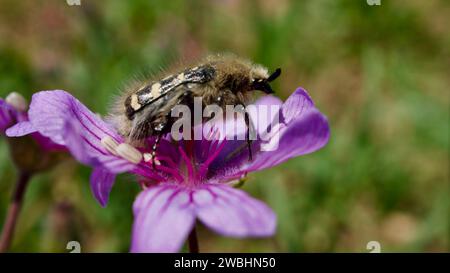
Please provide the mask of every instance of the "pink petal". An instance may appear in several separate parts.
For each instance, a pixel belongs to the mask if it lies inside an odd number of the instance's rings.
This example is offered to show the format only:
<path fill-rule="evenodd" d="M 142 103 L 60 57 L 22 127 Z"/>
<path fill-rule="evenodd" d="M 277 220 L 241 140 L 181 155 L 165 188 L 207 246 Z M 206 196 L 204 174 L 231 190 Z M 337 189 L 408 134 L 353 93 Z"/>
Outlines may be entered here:
<path fill-rule="evenodd" d="M 181 248 L 189 233 L 195 221 L 195 216 L 194 209 L 189 200 L 189 193 L 182 189 L 172 186 L 162 185 L 149 188 L 139 194 L 133 206 L 135 221 L 133 226 L 131 252 L 177 252 Z"/>
<path fill-rule="evenodd" d="M 327 118 L 316 109 L 312 109 L 303 112 L 301 118 L 293 119 L 292 121 L 287 127 L 280 130 L 279 140 L 274 139 L 273 143 L 267 144 L 276 147 L 274 150 L 260 151 L 253 161 L 245 163 L 242 167 L 243 171 L 242 173 L 260 170 L 272 167 L 281 163 L 291 158 L 311 153 L 318 150 L 326 145 L 329 139 L 330 133 Z"/>
<path fill-rule="evenodd" d="M 297 119 L 301 117 L 308 109 L 314 108 L 314 103 L 308 93 L 303 88 L 299 87 L 294 93 L 290 95 L 288 99 L 285 102 L 282 107 L 282 112 L 284 119 L 284 123 L 290 123 L 293 119 Z"/>
<path fill-rule="evenodd" d="M 111 173 L 118 173 L 123 171 L 132 169 L 134 165 L 119 157 L 112 155 L 105 149 L 101 143 L 101 139 L 108 136 L 120 143 L 122 139 L 114 129 L 70 94 L 64 91 L 57 90 L 55 91 L 44 91 L 34 94 L 31 103 L 29 112 L 30 120 L 34 127 L 43 135 L 49 138 L 53 141 L 67 147 L 75 158 L 84 164 L 95 165 L 106 162 L 103 167 L 107 168 Z"/>
<path fill-rule="evenodd" d="M 94 169 L 91 175 L 90 180 L 91 189 L 95 197 L 104 208 L 108 201 L 110 192 L 115 180 L 115 175 L 103 168 L 99 167 Z"/>
<path fill-rule="evenodd" d="M 195 191 L 193 198 L 195 204 L 197 215 L 204 224 L 215 231 L 223 235 L 235 237 L 259 236 L 270 236 L 274 234 L 276 229 L 276 216 L 272 210 L 262 202 L 251 197 L 244 192 L 230 187 L 226 185 L 218 185 L 207 185 L 202 189 Z"/>
<path fill-rule="evenodd" d="M 6 130 L 6 135 L 9 137 L 18 137 L 23 136 L 36 132 L 36 130 L 33 126 L 31 122 L 27 121 L 22 121 L 24 122 L 20 122 L 11 127 Z"/>
<path fill-rule="evenodd" d="M 249 161 L 247 149 L 243 149 L 233 157 L 229 157 L 232 151 L 238 147 L 243 148 L 246 143 L 243 141 L 230 141 L 210 167 L 212 173 L 211 177 L 219 181 L 229 180 L 238 178 L 244 174 L 249 172 L 256 171 L 272 167 L 281 163 L 291 158 L 311 153 L 320 149 L 326 145 L 330 136 L 330 131 L 327 118 L 315 107 L 312 100 L 304 89 L 298 88 L 286 101 L 281 108 L 279 131 L 268 139 L 255 141 L 252 146 L 253 160 Z M 273 101 L 275 106 L 277 101 Z"/>

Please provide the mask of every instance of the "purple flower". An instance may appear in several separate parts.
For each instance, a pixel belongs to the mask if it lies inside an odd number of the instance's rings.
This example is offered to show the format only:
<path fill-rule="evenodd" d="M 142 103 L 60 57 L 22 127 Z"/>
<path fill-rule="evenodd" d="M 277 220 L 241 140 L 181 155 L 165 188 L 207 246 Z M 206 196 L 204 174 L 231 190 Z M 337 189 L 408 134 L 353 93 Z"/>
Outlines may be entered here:
<path fill-rule="evenodd" d="M 179 250 L 197 219 L 210 228 L 223 235 L 236 237 L 257 236 L 271 236 L 276 230 L 276 217 L 272 210 L 263 203 L 251 197 L 244 192 L 230 186 L 234 182 L 248 173 L 272 167 L 294 157 L 313 152 L 324 146 L 329 138 L 329 127 L 326 117 L 315 108 L 313 102 L 305 90 L 299 87 L 284 104 L 277 98 L 270 96 L 264 97 L 255 103 L 261 105 L 280 105 L 279 143 L 278 148 L 272 151 L 264 149 L 274 144 L 271 138 L 264 141 L 259 138 L 252 143 L 253 160 L 249 162 L 245 141 L 223 139 L 224 132 L 214 129 L 210 130 L 211 140 L 201 140 L 172 142 L 169 136 L 161 140 L 158 150 L 155 169 L 152 165 L 149 149 L 131 147 L 117 132 L 112 126 L 90 111 L 74 97 L 64 91 L 43 91 L 34 95 L 29 110 L 30 124 L 41 134 L 52 139 L 55 143 L 66 146 L 79 161 L 94 167 L 91 177 L 91 187 L 95 196 L 102 206 L 105 206 L 116 175 L 125 172 L 137 174 L 144 189 L 138 196 L 133 206 L 135 218 L 133 228 L 131 252 L 173 252 Z M 8 130 L 8 135 L 23 135 L 18 124 L 15 128 Z M 149 138 L 146 146 L 151 147 L 155 139 Z M 262 129 L 258 126 L 258 135 L 262 134 Z M 266 120 L 265 126 L 271 123 Z M 275 116 L 271 115 L 268 120 Z"/>
<path fill-rule="evenodd" d="M 0 131 L 2 134 L 5 133 L 6 129 L 11 126 L 18 122 L 26 121 L 28 120 L 27 112 L 26 111 L 28 107 L 27 103 L 23 97 L 19 94 L 15 92 L 9 94 L 5 100 L 0 98 Z M 33 130 L 29 130 L 30 134 Z M 23 124 L 26 125 L 26 122 Z"/>
<path fill-rule="evenodd" d="M 4 134 L 5 132 L 9 136 L 17 136 L 12 134 L 8 134 L 8 128 L 12 126 L 14 129 L 10 130 L 17 133 L 17 135 L 26 135 L 31 134 L 32 138 L 46 151 L 60 151 L 66 149 L 62 146 L 56 144 L 48 138 L 43 136 L 34 129 L 32 125 L 28 119 L 28 114 L 26 110 L 28 108 L 27 104 L 25 100 L 20 94 L 13 92 L 7 96 L 6 100 L 0 99 L 0 133 Z"/>
<path fill-rule="evenodd" d="M 66 151 L 65 147 L 54 143 L 51 139 L 44 136 L 35 130 L 28 119 L 28 114 L 26 110 L 28 106 L 26 101 L 20 94 L 13 92 L 4 100 L 0 98 L 0 134 L 8 134 L 8 127 L 14 126 L 13 130 L 18 135 L 25 135 L 29 134 L 29 137 L 19 138 L 8 138 L 12 160 L 21 172 L 29 174 L 47 169 L 55 163 L 57 159 L 61 157 L 62 151 Z"/>

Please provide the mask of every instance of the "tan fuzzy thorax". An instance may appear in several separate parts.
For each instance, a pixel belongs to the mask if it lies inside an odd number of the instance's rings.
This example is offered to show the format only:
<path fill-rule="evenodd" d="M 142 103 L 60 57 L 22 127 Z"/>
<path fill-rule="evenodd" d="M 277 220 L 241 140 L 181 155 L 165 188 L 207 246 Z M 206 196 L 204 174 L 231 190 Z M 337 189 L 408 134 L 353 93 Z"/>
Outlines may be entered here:
<path fill-rule="evenodd" d="M 208 56 L 190 65 L 180 64 L 169 70 L 160 73 L 147 79 L 134 81 L 127 85 L 120 96 L 115 101 L 108 119 L 116 128 L 120 134 L 127 138 L 132 142 L 156 134 L 154 128 L 169 125 L 174 122 L 170 117 L 170 111 L 176 104 L 190 104 L 193 97 L 202 97 L 204 106 L 215 103 L 220 106 L 241 104 L 246 105 L 254 88 L 254 81 L 265 81 L 269 76 L 267 68 L 237 57 L 231 54 L 218 54 Z"/>

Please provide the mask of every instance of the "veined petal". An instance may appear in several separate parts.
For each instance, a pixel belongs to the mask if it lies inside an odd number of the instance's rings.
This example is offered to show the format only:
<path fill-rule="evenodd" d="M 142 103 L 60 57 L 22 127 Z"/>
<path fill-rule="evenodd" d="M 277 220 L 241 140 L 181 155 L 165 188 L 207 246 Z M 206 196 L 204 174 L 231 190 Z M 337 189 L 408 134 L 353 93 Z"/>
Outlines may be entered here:
<path fill-rule="evenodd" d="M 4 100 L 0 98 L 0 131 L 1 133 L 5 132 L 6 129 L 16 123 L 24 121 L 27 121 L 27 116 L 26 112 L 19 111 L 7 102 Z"/>
<path fill-rule="evenodd" d="M 114 183 L 116 175 L 101 167 L 96 167 L 93 171 L 91 175 L 90 180 L 91 189 L 95 197 L 102 206 L 105 207 L 108 201 L 110 192 Z"/>
<path fill-rule="evenodd" d="M 250 111 L 250 117 L 255 127 L 256 127 L 258 136 L 262 135 L 262 134 L 266 133 L 266 130 L 271 124 L 274 119 L 278 113 L 283 103 L 280 99 L 276 97 L 271 95 L 267 95 L 262 97 L 256 101 L 253 105 L 255 106 L 257 111 Z"/>
<path fill-rule="evenodd" d="M 207 226 L 222 235 L 236 237 L 242 237 L 253 236 L 257 237 L 274 235 L 276 227 L 276 217 L 272 210 L 262 202 L 251 197 L 244 192 L 225 185 L 217 184 L 213 185 L 209 184 L 197 189 L 189 189 L 172 185 L 160 185 L 149 188 L 139 194 L 133 206 L 135 218 L 133 229 L 131 252 L 176 252 L 181 248 L 195 222 L 196 216 Z"/>
<path fill-rule="evenodd" d="M 43 91 L 34 95 L 30 107 L 29 114 L 31 123 L 42 135 L 46 136 L 56 143 L 66 146 L 75 158 L 81 162 L 88 165 L 96 165 L 101 164 L 112 173 L 118 173 L 133 169 L 134 165 L 122 158 L 110 154 L 100 142 L 104 137 L 109 136 L 119 143 L 123 140 L 109 125 L 70 94 L 61 90 Z"/>
<path fill-rule="evenodd" d="M 236 237 L 259 236 L 270 236 L 275 233 L 276 225 L 276 216 L 272 210 L 262 202 L 251 197 L 244 192 L 225 185 L 218 184 L 214 185 L 210 184 L 205 186 L 201 189 L 195 191 L 193 197 L 198 218 L 207 226 L 222 235 Z"/>
<path fill-rule="evenodd" d="M 225 180 L 235 179 L 248 172 L 260 170 L 274 166 L 294 157 L 310 153 L 315 151 L 325 146 L 329 139 L 330 132 L 327 118 L 315 108 L 312 100 L 304 89 L 298 88 L 286 101 L 281 107 L 281 116 L 278 124 L 272 127 L 269 134 L 260 139 L 252 143 L 253 160 L 249 161 L 248 153 L 244 145 L 243 141 L 239 142 L 241 151 L 232 157 L 230 155 L 230 147 L 234 149 L 238 145 L 231 143 L 225 147 L 220 155 L 211 165 L 211 177 L 218 181 Z M 261 133 L 258 137 L 262 137 Z"/>
<path fill-rule="evenodd" d="M 304 155 L 318 150 L 327 144 L 330 134 L 327 118 L 317 110 L 313 108 L 303 112 L 302 114 L 302 118 L 293 119 L 292 121 L 287 127 L 280 129 L 279 134 L 277 138 L 273 137 L 265 146 L 261 146 L 261 149 L 253 161 L 245 163 L 242 167 L 243 172 L 248 172 L 260 170 L 274 166 L 294 157 Z"/>
<path fill-rule="evenodd" d="M 65 123 L 68 121 L 78 125 L 82 131 L 84 137 L 88 140 L 97 144 L 104 136 L 109 136 L 118 141 L 122 138 L 105 122 L 100 117 L 93 113 L 73 96 L 66 92 L 61 90 L 54 91 L 42 91 L 34 94 L 31 103 L 29 113 L 30 120 L 36 129 L 44 135 L 53 139 L 56 143 L 64 144 Z M 101 148 L 101 145 L 95 145 Z"/>
<path fill-rule="evenodd" d="M 20 137 L 24 136 L 29 135 L 42 147 L 44 151 L 64 151 L 66 150 L 64 146 L 54 143 L 53 141 L 37 132 L 37 131 L 29 120 L 28 121 L 27 113 L 17 111 L 10 105 L 6 103 L 0 99 L 0 130 L 4 129 L 9 126 L 11 126 L 5 132 L 6 136 L 11 137 Z M 12 126 L 10 125 L 15 122 L 18 122 Z"/>
<path fill-rule="evenodd" d="M 97 158 L 90 155 L 89 148 L 83 141 L 82 134 L 79 127 L 75 124 L 69 121 L 65 121 L 63 133 L 64 145 L 68 148 L 73 156 L 79 161 L 85 164 L 90 165 L 95 165 L 97 162 Z"/>
<path fill-rule="evenodd" d="M 14 112 L 16 112 L 16 110 L 4 100 L 0 98 L 0 132 L 4 132 L 9 126 L 11 126 L 14 121 Z"/>
<path fill-rule="evenodd" d="M 277 97 L 272 95 L 266 95 L 257 99 L 254 103 L 254 105 L 280 105 L 280 107 L 283 103 L 284 102 Z"/>
<path fill-rule="evenodd" d="M 135 218 L 133 226 L 131 252 L 177 252 L 182 246 L 195 222 L 195 211 L 189 200 L 189 192 L 181 188 L 167 185 L 161 185 L 149 188 L 139 194 L 133 206 L 133 209 Z"/>
<path fill-rule="evenodd" d="M 238 171 L 239 164 L 244 158 L 249 159 L 246 137 L 247 127 L 243 115 L 239 115 L 236 119 L 229 119 L 212 124 L 206 124 L 203 130 L 209 132 L 213 135 L 216 130 L 219 134 L 212 141 L 204 140 L 200 142 L 200 145 L 196 145 L 196 156 L 199 162 L 205 162 L 214 152 L 209 148 L 216 148 L 219 143 L 226 137 L 226 141 L 221 147 L 220 151 L 212 162 L 209 167 L 212 174 L 217 171 L 222 174 L 226 171 L 230 171 L 231 167 L 234 171 Z M 251 132 L 256 134 L 258 140 L 267 133 L 267 129 L 274 121 L 278 121 L 274 118 L 278 115 L 278 120 L 281 107 L 282 101 L 276 97 L 270 95 L 261 97 L 253 104 L 246 106 L 251 120 Z M 257 152 L 259 148 L 259 141 L 252 140 L 252 151 Z"/>
<path fill-rule="evenodd" d="M 309 109 L 314 107 L 314 103 L 307 91 L 300 87 L 293 93 L 289 97 L 282 106 L 282 110 L 283 122 L 286 124 L 290 123 L 292 120 L 302 118 L 303 113 Z"/>
<path fill-rule="evenodd" d="M 24 122 L 20 122 L 11 127 L 6 130 L 6 135 L 9 137 L 18 137 L 27 135 L 33 133 L 37 131 L 33 126 L 31 122 L 27 121 L 22 121 Z"/>
<path fill-rule="evenodd" d="M 39 132 L 35 131 L 36 132 L 31 133 L 32 138 L 46 151 L 52 151 L 50 152 L 59 151 L 63 151 L 67 152 L 68 149 L 65 146 L 54 143 L 52 140 L 46 137 L 41 135 Z"/>
<path fill-rule="evenodd" d="M 252 104 L 245 106 L 249 114 L 251 122 L 251 126 L 257 135 L 264 133 L 266 129 L 270 124 L 281 108 L 282 102 L 279 98 L 269 95 L 260 98 Z M 228 117 L 222 120 L 220 119 L 213 123 L 207 122 L 204 124 L 198 125 L 193 129 L 198 131 L 201 127 L 204 136 L 211 132 L 217 131 L 218 135 L 215 139 L 241 140 L 245 140 L 245 136 L 247 131 L 247 127 L 245 123 L 244 114 L 240 113 L 235 117 Z"/>

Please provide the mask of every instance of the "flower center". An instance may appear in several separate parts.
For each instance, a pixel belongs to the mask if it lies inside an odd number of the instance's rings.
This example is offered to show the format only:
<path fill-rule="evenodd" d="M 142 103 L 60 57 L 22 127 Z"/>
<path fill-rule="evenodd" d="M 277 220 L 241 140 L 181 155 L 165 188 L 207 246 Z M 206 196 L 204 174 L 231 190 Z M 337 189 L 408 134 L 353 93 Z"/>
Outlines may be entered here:
<path fill-rule="evenodd" d="M 122 158 L 132 163 L 137 165 L 142 163 L 146 167 L 146 171 L 137 171 L 138 174 L 160 182 L 170 180 L 174 180 L 181 184 L 189 186 L 195 186 L 202 183 L 207 177 L 210 164 L 216 159 L 226 144 L 226 139 L 219 139 L 217 131 L 213 131 L 206 139 L 198 140 L 185 140 L 177 142 L 177 151 L 180 159 L 177 163 L 177 159 L 161 153 L 157 154 L 156 158 L 152 157 L 151 153 L 147 152 L 143 153 L 136 148 L 126 143 L 119 143 L 109 136 L 104 137 L 101 141 L 102 146 L 111 154 Z M 156 172 L 164 176 L 155 176 Z M 167 177 L 167 179 L 162 178 Z"/>

